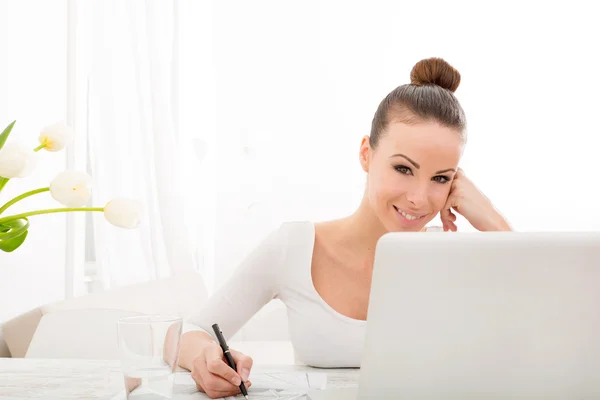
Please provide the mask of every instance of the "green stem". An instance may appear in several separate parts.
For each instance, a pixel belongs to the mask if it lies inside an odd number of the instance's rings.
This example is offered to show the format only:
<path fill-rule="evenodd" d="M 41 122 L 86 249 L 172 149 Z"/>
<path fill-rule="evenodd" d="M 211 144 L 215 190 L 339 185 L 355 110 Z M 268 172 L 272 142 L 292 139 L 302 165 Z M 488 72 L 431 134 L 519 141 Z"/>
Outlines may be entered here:
<path fill-rule="evenodd" d="M 14 198 L 5 204 L 1 207 L 0 208 L 0 214 L 1 214 L 8 208 L 15 203 L 25 198 L 33 195 L 39 193 L 45 192 L 50 190 L 49 186 L 44 188 L 41 188 L 30 191 L 22 194 Z"/>
<path fill-rule="evenodd" d="M 9 180 L 9 178 L 0 177 L 0 193 L 4 187 Z"/>
<path fill-rule="evenodd" d="M 45 209 L 27 212 L 10 216 L 5 217 L 0 219 L 0 223 L 2 223 L 35 215 L 55 213 L 65 212 L 80 211 L 96 211 L 103 212 L 105 208 L 101 207 L 75 207 L 73 208 L 63 208 Z"/>
<path fill-rule="evenodd" d="M 32 151 L 37 152 L 42 149 L 46 147 L 46 145 L 45 144 L 41 144 Z"/>

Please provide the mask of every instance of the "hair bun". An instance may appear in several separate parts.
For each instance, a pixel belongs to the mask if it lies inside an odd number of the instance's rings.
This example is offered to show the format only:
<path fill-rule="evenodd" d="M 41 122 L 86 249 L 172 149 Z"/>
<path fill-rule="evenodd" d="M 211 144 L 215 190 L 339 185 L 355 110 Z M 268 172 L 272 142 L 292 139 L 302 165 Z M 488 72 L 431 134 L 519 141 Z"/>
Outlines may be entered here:
<path fill-rule="evenodd" d="M 457 89 L 460 83 L 461 77 L 459 72 L 442 58 L 429 58 L 417 62 L 413 68 L 410 75 L 411 80 L 411 84 L 418 86 L 428 84 L 434 84 L 440 86 L 453 92 Z"/>

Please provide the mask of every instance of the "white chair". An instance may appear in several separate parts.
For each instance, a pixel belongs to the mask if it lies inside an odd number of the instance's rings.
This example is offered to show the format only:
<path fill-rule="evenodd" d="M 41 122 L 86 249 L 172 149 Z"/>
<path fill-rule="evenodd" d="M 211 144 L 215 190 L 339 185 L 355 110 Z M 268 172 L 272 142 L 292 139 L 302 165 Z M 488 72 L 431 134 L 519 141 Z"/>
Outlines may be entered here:
<path fill-rule="evenodd" d="M 0 358 L 10 357 L 11 355 L 10 351 L 3 337 L 3 333 L 1 325 L 0 327 Z"/>
<path fill-rule="evenodd" d="M 171 277 L 124 287 L 74 298 L 40 306 L 3 323 L 0 327 L 0 356 L 24 357 L 39 323 L 44 316 L 63 310 L 81 310 L 108 309 L 145 314 L 173 315 L 188 318 L 200 309 L 206 300 L 207 292 L 201 275 L 195 272 L 181 274 Z M 69 324 L 79 324 L 78 320 L 74 319 Z M 76 314 L 69 314 L 75 318 Z"/>
<path fill-rule="evenodd" d="M 9 321 L 2 326 L 4 338 L 12 357 L 45 358 L 91 358 L 114 359 L 118 358 L 118 352 L 116 322 L 121 316 L 151 314 L 181 316 L 186 320 L 201 308 L 207 298 L 207 294 L 202 277 L 196 272 L 173 277 L 80 297 L 42 306 Z M 230 341 L 231 347 L 252 356 L 257 364 L 294 364 L 294 355 L 288 332 L 286 310 L 281 302 L 274 302 L 266 306 L 245 325 Z M 7 350 L 2 355 L 2 348 L 6 346 L 0 334 L 0 356 L 6 356 Z"/>
<path fill-rule="evenodd" d="M 142 314 L 131 311 L 95 308 L 97 309 L 68 309 L 56 311 L 43 315 L 31 341 L 25 357 L 30 358 L 90 359 L 119 359 L 119 350 L 117 328 L 117 321 L 123 317 L 133 316 Z"/>

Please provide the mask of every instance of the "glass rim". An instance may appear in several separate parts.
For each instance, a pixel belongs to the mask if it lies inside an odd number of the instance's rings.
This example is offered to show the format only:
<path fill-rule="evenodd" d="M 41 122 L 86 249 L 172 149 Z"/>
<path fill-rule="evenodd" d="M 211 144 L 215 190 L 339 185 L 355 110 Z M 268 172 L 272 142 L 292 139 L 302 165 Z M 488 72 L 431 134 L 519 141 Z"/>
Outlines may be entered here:
<path fill-rule="evenodd" d="M 171 315 L 149 314 L 151 315 L 140 315 L 120 317 L 117 321 L 120 324 L 136 324 L 159 323 L 173 323 L 183 321 L 183 317 Z"/>

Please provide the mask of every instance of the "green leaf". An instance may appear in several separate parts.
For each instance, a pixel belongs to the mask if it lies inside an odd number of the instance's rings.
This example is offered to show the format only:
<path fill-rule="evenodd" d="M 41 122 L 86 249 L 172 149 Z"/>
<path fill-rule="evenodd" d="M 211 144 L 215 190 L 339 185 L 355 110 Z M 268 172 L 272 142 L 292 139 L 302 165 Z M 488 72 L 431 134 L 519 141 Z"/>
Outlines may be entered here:
<path fill-rule="evenodd" d="M 0 240 L 10 239 L 12 237 L 19 235 L 28 229 L 29 225 L 29 221 L 25 218 L 19 218 L 21 219 L 12 220 L 0 223 Z"/>
<path fill-rule="evenodd" d="M 28 230 L 27 230 L 18 235 L 6 240 L 0 240 L 0 250 L 4 251 L 5 252 L 11 252 L 15 250 L 21 246 L 25 240 L 28 234 Z"/>
<path fill-rule="evenodd" d="M 0 135 L 0 150 L 3 147 L 16 122 L 16 120 L 14 121 L 8 125 Z"/>
<path fill-rule="evenodd" d="M 22 219 L 13 220 L 2 223 L 0 223 L 0 250 L 7 252 L 12 252 L 22 245 L 28 235 L 29 221 L 25 218 L 20 218 Z"/>

